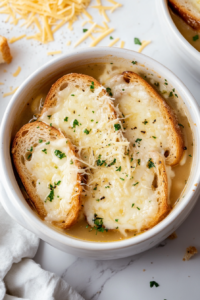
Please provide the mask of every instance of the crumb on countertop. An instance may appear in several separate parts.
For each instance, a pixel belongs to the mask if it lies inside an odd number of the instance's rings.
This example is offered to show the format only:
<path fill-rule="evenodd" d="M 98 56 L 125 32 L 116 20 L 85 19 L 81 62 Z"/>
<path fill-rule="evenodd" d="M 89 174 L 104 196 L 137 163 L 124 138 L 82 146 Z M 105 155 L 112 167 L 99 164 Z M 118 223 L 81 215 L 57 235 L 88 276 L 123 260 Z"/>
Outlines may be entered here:
<path fill-rule="evenodd" d="M 194 256 L 194 255 L 198 253 L 197 249 L 195 248 L 197 247 L 191 246 L 187 248 L 186 251 L 185 255 L 184 256 L 183 261 L 190 260 L 190 258 Z"/>
<path fill-rule="evenodd" d="M 169 237 L 168 235 L 168 239 L 173 240 L 177 238 L 177 236 L 176 232 L 173 232 Z"/>

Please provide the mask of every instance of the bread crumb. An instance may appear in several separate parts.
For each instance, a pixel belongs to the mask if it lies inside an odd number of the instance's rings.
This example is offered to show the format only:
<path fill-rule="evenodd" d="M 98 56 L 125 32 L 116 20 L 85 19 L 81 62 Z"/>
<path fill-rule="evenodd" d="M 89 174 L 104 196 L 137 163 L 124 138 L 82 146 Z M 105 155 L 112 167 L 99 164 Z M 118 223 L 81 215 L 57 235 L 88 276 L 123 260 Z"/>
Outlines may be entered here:
<path fill-rule="evenodd" d="M 10 63 L 12 61 L 12 57 L 11 55 L 9 46 L 6 38 L 2 36 L 0 36 L 0 63 Z"/>
<path fill-rule="evenodd" d="M 143 269 L 143 272 L 147 271 L 145 270 L 147 269 Z"/>
<path fill-rule="evenodd" d="M 183 261 L 190 260 L 190 258 L 194 256 L 194 255 L 198 253 L 197 249 L 195 248 L 197 247 L 191 246 L 187 248 L 186 251 L 185 255 L 184 256 Z"/>
<path fill-rule="evenodd" d="M 173 232 L 169 237 L 168 235 L 168 239 L 173 240 L 177 238 L 177 236 L 176 232 Z"/>

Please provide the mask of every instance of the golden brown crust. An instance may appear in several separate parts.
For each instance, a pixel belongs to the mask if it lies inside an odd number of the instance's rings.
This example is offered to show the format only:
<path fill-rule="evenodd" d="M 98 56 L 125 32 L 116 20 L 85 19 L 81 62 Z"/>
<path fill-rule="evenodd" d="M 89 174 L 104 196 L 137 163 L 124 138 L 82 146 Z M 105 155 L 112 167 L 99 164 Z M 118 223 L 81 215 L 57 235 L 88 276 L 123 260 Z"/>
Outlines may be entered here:
<path fill-rule="evenodd" d="M 194 29 L 200 31 L 200 19 L 196 16 L 190 11 L 185 7 L 181 5 L 180 4 L 177 0 L 168 0 L 169 5 L 172 10 L 178 15 L 190 26 Z"/>
<path fill-rule="evenodd" d="M 137 74 L 133 72 L 129 71 L 126 71 L 122 73 L 123 77 L 126 82 L 133 82 L 137 80 L 142 85 L 143 85 L 148 92 L 155 100 L 158 104 L 164 120 L 165 120 L 166 124 L 170 126 L 170 131 L 169 136 L 170 134 L 171 141 L 170 145 L 171 149 L 169 149 L 169 155 L 166 159 L 166 163 L 171 166 L 173 166 L 179 163 L 182 157 L 183 153 L 184 144 L 183 137 L 181 130 L 179 126 L 175 115 L 171 108 L 170 108 L 162 97 L 154 90 L 150 84 L 149 84 Z"/>
<path fill-rule="evenodd" d="M 9 46 L 7 42 L 7 39 L 5 37 L 1 36 L 0 37 L 0 51 L 2 54 L 3 60 L 7 63 L 9 64 L 12 60 L 12 56 L 11 55 Z"/>
<path fill-rule="evenodd" d="M 78 84 L 79 79 L 82 84 L 82 88 L 84 89 L 84 87 L 89 86 L 91 86 L 91 83 L 94 82 L 94 86 L 95 88 L 102 87 L 102 86 L 97 80 L 90 76 L 82 74 L 74 73 L 69 74 L 65 75 L 57 80 L 52 86 L 45 100 L 43 108 L 41 112 L 41 116 L 47 110 L 50 108 L 55 106 L 56 104 L 56 94 L 62 90 L 67 87 L 68 83 L 74 83 Z M 115 110 L 114 107 L 110 105 L 111 113 L 112 111 L 117 119 L 117 115 Z M 102 90 L 102 93 L 106 94 L 106 90 Z"/>
<path fill-rule="evenodd" d="M 42 137 L 44 141 L 49 141 L 57 139 L 66 138 L 59 130 L 44 123 L 36 121 L 36 122 L 26 124 L 18 131 L 13 141 L 11 151 L 14 165 L 29 197 L 31 201 L 34 205 L 40 217 L 43 219 L 47 216 L 47 212 L 44 206 L 44 203 L 37 194 L 34 188 L 34 183 L 37 179 L 32 177 L 32 174 L 29 173 L 23 162 L 24 158 L 28 154 L 27 149 L 29 149 L 32 145 L 37 143 L 34 139 L 34 137 L 37 141 Z M 51 222 L 60 228 L 64 229 L 68 228 L 75 223 L 78 217 L 80 208 L 80 196 L 82 189 L 80 184 L 81 180 L 81 176 L 79 173 L 77 176 L 77 183 L 74 188 L 74 192 L 73 203 L 70 211 L 66 218 L 65 222 Z M 75 154 L 74 148 L 69 139 L 67 144 L 69 148 L 69 150 Z M 80 167 L 79 163 L 75 160 L 74 164 L 79 167 Z M 31 144 L 29 140 L 29 139 L 31 139 Z"/>

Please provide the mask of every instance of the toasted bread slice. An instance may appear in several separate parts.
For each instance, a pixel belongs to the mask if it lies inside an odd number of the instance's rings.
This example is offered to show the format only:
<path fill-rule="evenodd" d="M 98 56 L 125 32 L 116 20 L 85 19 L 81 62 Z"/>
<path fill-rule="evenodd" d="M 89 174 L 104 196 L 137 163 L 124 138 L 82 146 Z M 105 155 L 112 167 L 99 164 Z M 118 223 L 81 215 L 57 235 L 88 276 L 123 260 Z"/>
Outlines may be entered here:
<path fill-rule="evenodd" d="M 53 125 L 65 134 L 79 150 L 82 161 L 86 167 L 87 180 L 87 184 L 84 188 L 82 196 L 85 215 L 90 225 L 95 227 L 99 230 L 103 230 L 104 226 L 108 229 L 116 229 L 116 227 L 123 232 L 126 230 L 133 230 L 136 232 L 150 228 L 162 219 L 170 210 L 170 206 L 168 203 L 168 183 L 166 177 L 166 173 L 165 166 L 162 159 L 154 154 L 154 159 L 155 163 L 151 162 L 150 169 L 148 166 L 149 161 L 153 156 L 137 153 L 134 149 L 129 147 L 129 141 L 123 136 L 122 125 L 114 108 L 112 99 L 106 92 L 105 88 L 98 83 L 94 78 L 80 74 L 70 74 L 64 76 L 57 81 L 52 87 L 46 98 L 43 109 L 41 113 L 40 120 Z M 132 203 L 142 204 L 140 209 L 132 210 Z M 118 225 L 115 220 L 117 216 L 115 212 L 119 213 L 121 220 Z M 139 222 L 135 222 L 136 215 Z M 128 212 L 128 218 L 124 215 Z"/>
<path fill-rule="evenodd" d="M 108 95 L 105 89 L 98 81 L 91 77 L 86 75 L 73 73 L 66 75 L 59 79 L 57 81 L 50 90 L 45 100 L 43 108 L 41 112 L 40 120 L 61 130 L 67 137 L 71 139 L 72 143 L 79 149 L 81 157 L 88 166 L 92 166 L 96 165 L 96 161 L 100 154 L 102 160 L 107 159 L 108 163 L 112 161 L 112 157 L 108 160 L 109 144 L 115 145 L 119 140 L 125 143 L 121 147 L 121 151 L 125 152 L 125 147 L 129 145 L 129 143 L 124 137 L 121 128 L 122 127 L 121 123 L 117 118 L 112 99 Z"/>
<path fill-rule="evenodd" d="M 138 151 L 157 151 L 165 156 L 167 165 L 173 166 L 179 163 L 182 157 L 184 147 L 182 133 L 179 125 L 173 111 L 167 104 L 163 98 L 143 79 L 138 74 L 128 71 L 116 76 L 109 82 L 109 85 L 115 98 L 115 106 L 119 105 L 119 108 L 122 113 L 122 118 L 124 115 L 124 121 L 123 125 L 126 130 L 124 134 L 126 138 L 130 141 L 134 148 Z"/>
<path fill-rule="evenodd" d="M 12 57 L 10 51 L 9 44 L 8 46 L 7 39 L 5 37 L 1 36 L 0 37 L 0 63 L 10 63 L 12 61 Z"/>
<path fill-rule="evenodd" d="M 56 129 L 45 124 L 44 122 L 35 122 L 24 125 L 17 133 L 12 144 L 12 155 L 14 164 L 27 193 L 41 218 L 63 229 L 68 228 L 76 222 L 80 208 L 81 178 L 79 172 L 79 163 L 75 154 L 75 152 L 70 140 L 66 139 L 63 134 Z"/>
<path fill-rule="evenodd" d="M 85 201 L 84 210 L 88 223 L 92 226 L 97 225 L 101 221 L 105 227 L 109 229 L 118 229 L 122 231 L 129 230 L 133 231 L 136 233 L 150 229 L 163 219 L 169 212 L 171 208 L 168 202 L 168 179 L 164 161 L 161 155 L 153 152 L 144 155 L 142 160 L 140 161 L 140 165 L 133 163 L 133 168 L 130 176 L 127 177 L 126 170 L 122 167 L 121 172 L 117 172 L 113 169 L 112 177 L 108 174 L 111 170 L 95 170 L 100 173 L 93 177 L 93 186 L 97 189 L 91 189 L 90 194 L 87 195 L 89 200 Z M 99 184 L 99 179 L 100 177 L 104 184 Z M 118 179 L 115 173 L 120 173 L 120 177 Z M 112 183 L 115 179 L 116 183 Z"/>
<path fill-rule="evenodd" d="M 175 13 L 179 15 L 184 21 L 194 29 L 200 31 L 200 4 L 198 1 L 194 0 L 168 0 L 169 5 Z"/>

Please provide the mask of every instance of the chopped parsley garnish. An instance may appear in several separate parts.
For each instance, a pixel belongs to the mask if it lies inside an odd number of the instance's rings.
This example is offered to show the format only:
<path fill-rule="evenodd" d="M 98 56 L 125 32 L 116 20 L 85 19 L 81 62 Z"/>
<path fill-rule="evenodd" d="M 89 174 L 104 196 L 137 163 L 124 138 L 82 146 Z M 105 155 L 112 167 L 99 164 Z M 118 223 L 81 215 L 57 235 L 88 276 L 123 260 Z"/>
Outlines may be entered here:
<path fill-rule="evenodd" d="M 57 183 L 53 183 L 58 186 L 58 184 L 59 186 L 61 182 L 60 179 Z"/>
<path fill-rule="evenodd" d="M 139 184 L 139 182 L 136 182 L 136 183 L 132 185 L 135 186 Z"/>
<path fill-rule="evenodd" d="M 47 115 L 47 116 L 50 120 L 51 116 L 51 115 Z"/>
<path fill-rule="evenodd" d="M 39 143 L 42 143 L 44 141 L 41 139 L 39 139 Z"/>
<path fill-rule="evenodd" d="M 189 156 L 190 157 L 192 157 L 191 153 Z"/>
<path fill-rule="evenodd" d="M 103 166 L 101 165 L 106 164 L 106 160 L 101 160 L 101 155 L 99 155 L 98 160 L 95 162 L 97 162 L 97 166 Z"/>
<path fill-rule="evenodd" d="M 173 92 L 170 92 L 169 95 L 169 97 L 172 97 L 173 96 Z"/>
<path fill-rule="evenodd" d="M 64 120 L 66 123 L 68 121 L 68 117 L 65 117 Z"/>
<path fill-rule="evenodd" d="M 133 202 L 131 207 L 133 207 L 135 204 Z"/>
<path fill-rule="evenodd" d="M 155 167 L 155 165 L 152 160 L 151 158 L 150 158 L 147 165 L 150 170 L 152 167 Z"/>
<path fill-rule="evenodd" d="M 117 171 L 121 171 L 121 166 L 120 166 L 115 170 Z"/>
<path fill-rule="evenodd" d="M 125 89 L 122 89 L 122 91 L 125 91 Z"/>
<path fill-rule="evenodd" d="M 114 124 L 115 131 L 117 131 L 121 129 L 121 125 L 119 124 Z"/>
<path fill-rule="evenodd" d="M 136 160 L 138 161 L 138 165 L 140 165 L 141 159 Z"/>
<path fill-rule="evenodd" d="M 183 128 L 185 127 L 183 125 L 179 123 L 178 125 Z"/>
<path fill-rule="evenodd" d="M 118 222 L 119 219 L 115 219 L 115 222 Z"/>
<path fill-rule="evenodd" d="M 139 38 L 134 38 L 134 43 L 139 45 L 143 45 L 142 44 Z"/>
<path fill-rule="evenodd" d="M 142 123 L 145 125 L 149 122 L 145 119 Z"/>
<path fill-rule="evenodd" d="M 91 123 L 92 122 L 95 120 L 91 119 Z"/>
<path fill-rule="evenodd" d="M 50 143 L 50 141 L 46 142 L 46 145 L 49 145 Z"/>
<path fill-rule="evenodd" d="M 32 157 L 32 153 L 30 153 L 27 158 L 28 160 Z"/>
<path fill-rule="evenodd" d="M 150 281 L 150 285 L 151 289 L 153 286 L 158 287 L 160 285 L 155 281 Z"/>
<path fill-rule="evenodd" d="M 154 85 L 157 87 L 159 87 L 159 82 L 155 82 Z"/>
<path fill-rule="evenodd" d="M 101 199 L 96 199 L 97 202 L 101 201 L 99 200 Z"/>
<path fill-rule="evenodd" d="M 198 34 L 194 36 L 193 37 L 193 41 L 195 41 L 199 39 L 199 35 Z"/>
<path fill-rule="evenodd" d="M 75 96 L 75 94 L 71 94 L 71 96 Z"/>
<path fill-rule="evenodd" d="M 114 39 L 111 35 L 110 38 L 111 40 Z"/>
<path fill-rule="evenodd" d="M 50 123 L 51 128 L 52 127 L 52 123 Z"/>
<path fill-rule="evenodd" d="M 97 187 L 96 187 L 92 190 L 97 190 Z"/>
<path fill-rule="evenodd" d="M 94 88 L 94 82 L 92 81 L 91 83 L 90 90 L 92 90 L 93 92 Z"/>
<path fill-rule="evenodd" d="M 87 32 L 89 30 L 85 28 L 84 27 L 83 32 Z"/>
<path fill-rule="evenodd" d="M 47 153 L 47 149 L 46 148 L 41 151 L 44 152 L 46 155 Z"/>
<path fill-rule="evenodd" d="M 138 210 L 141 210 L 139 209 L 141 208 L 137 207 Z"/>
<path fill-rule="evenodd" d="M 84 133 L 88 135 L 90 132 L 87 128 L 86 130 L 85 128 Z"/>
<path fill-rule="evenodd" d="M 132 163 L 133 159 L 133 158 L 131 158 L 130 160 Z"/>
<path fill-rule="evenodd" d="M 111 93 L 111 88 L 107 87 L 106 89 L 107 93 L 111 96 L 113 96 L 112 91 Z"/>
<path fill-rule="evenodd" d="M 137 64 L 137 61 L 132 61 L 132 64 Z"/>
<path fill-rule="evenodd" d="M 166 82 L 163 84 L 168 85 L 168 83 Z"/>
<path fill-rule="evenodd" d="M 105 186 L 105 188 L 110 188 L 110 186 Z"/>
<path fill-rule="evenodd" d="M 108 231 L 108 230 L 104 228 L 103 223 L 103 218 L 98 217 L 96 213 L 94 216 L 94 217 L 93 221 L 95 225 L 94 228 L 95 230 L 96 228 L 96 235 L 98 231 L 101 232 Z"/>
<path fill-rule="evenodd" d="M 123 178 L 119 178 L 123 181 L 126 179 Z"/>
<path fill-rule="evenodd" d="M 33 150 L 33 148 L 32 145 L 30 149 L 28 149 L 26 150 L 32 152 Z"/>
<path fill-rule="evenodd" d="M 77 119 L 76 118 L 73 122 L 73 128 L 76 128 L 74 127 L 79 126 L 79 123 Z"/>
<path fill-rule="evenodd" d="M 134 141 L 137 143 L 139 143 L 143 140 L 138 138 Z"/>
<path fill-rule="evenodd" d="M 73 160 L 71 158 L 70 163 L 71 164 L 73 164 Z"/>
<path fill-rule="evenodd" d="M 92 113 L 95 113 L 95 111 L 92 111 Z"/>
<path fill-rule="evenodd" d="M 62 152 L 59 150 L 55 150 L 54 153 L 59 159 L 61 159 L 67 156 L 66 155 L 66 154 Z"/>
<path fill-rule="evenodd" d="M 50 192 L 46 199 L 47 201 L 48 199 L 51 203 L 54 198 L 54 188 L 52 184 L 49 185 L 50 191 Z"/>
<path fill-rule="evenodd" d="M 178 95 L 176 94 L 175 95 L 178 99 Z"/>
<path fill-rule="evenodd" d="M 116 162 L 116 158 L 114 158 L 114 160 L 107 166 L 109 167 L 115 164 Z"/>
<path fill-rule="evenodd" d="M 152 138 L 156 139 L 158 137 L 152 136 Z"/>

